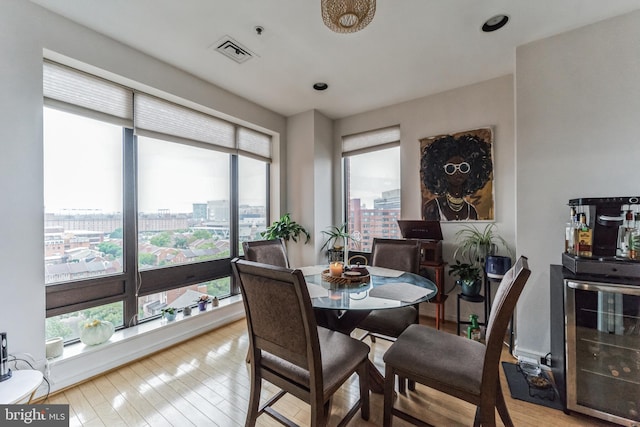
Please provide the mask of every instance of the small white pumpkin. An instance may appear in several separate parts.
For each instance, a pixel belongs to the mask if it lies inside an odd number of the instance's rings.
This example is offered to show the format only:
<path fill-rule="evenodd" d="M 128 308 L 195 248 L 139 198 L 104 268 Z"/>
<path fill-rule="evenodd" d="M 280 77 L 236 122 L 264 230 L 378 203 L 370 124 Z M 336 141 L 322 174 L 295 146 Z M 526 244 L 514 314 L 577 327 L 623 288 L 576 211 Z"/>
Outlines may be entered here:
<path fill-rule="evenodd" d="M 80 339 L 82 343 L 89 346 L 101 344 L 109 340 L 115 331 L 114 325 L 108 321 L 102 321 L 95 319 L 85 323 L 80 332 Z"/>

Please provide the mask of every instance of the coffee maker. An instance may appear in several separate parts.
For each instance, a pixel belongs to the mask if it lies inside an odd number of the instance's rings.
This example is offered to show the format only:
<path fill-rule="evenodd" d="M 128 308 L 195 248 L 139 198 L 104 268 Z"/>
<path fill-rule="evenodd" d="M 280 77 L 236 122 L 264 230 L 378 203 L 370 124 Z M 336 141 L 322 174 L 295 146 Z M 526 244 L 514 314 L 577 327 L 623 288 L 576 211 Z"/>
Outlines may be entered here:
<path fill-rule="evenodd" d="M 570 199 L 568 205 L 572 208 L 587 215 L 587 223 L 592 232 L 591 256 L 587 257 L 579 255 L 566 253 L 563 254 L 563 265 L 574 273 L 602 274 L 618 276 L 630 275 L 635 276 L 640 272 L 640 261 L 626 257 L 618 256 L 621 242 L 621 235 L 624 231 L 625 218 L 623 206 L 627 206 L 627 212 L 637 211 L 640 207 L 640 196 L 628 196 L 626 197 L 585 198 Z M 635 226 L 640 227 L 640 223 Z"/>

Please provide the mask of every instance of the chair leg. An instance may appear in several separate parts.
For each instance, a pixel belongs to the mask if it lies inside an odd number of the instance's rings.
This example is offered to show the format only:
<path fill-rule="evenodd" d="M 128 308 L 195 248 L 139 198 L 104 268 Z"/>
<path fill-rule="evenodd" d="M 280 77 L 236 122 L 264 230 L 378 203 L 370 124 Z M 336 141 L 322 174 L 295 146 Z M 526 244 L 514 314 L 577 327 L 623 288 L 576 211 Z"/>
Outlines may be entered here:
<path fill-rule="evenodd" d="M 325 403 L 321 401 L 323 400 L 313 395 L 311 397 L 311 427 L 326 427 L 328 416 L 326 411 L 330 410 L 330 400 Z"/>
<path fill-rule="evenodd" d="M 404 394 L 406 393 L 406 378 L 399 376 L 398 377 L 398 392 Z"/>
<path fill-rule="evenodd" d="M 498 384 L 496 394 L 496 406 L 501 419 L 506 427 L 513 427 L 514 425 L 509 413 L 499 381 L 498 380 Z"/>
<path fill-rule="evenodd" d="M 413 380 L 408 380 L 407 383 L 407 387 L 409 391 L 415 391 L 416 387 L 416 382 Z"/>
<path fill-rule="evenodd" d="M 395 375 L 394 368 L 387 364 L 385 369 L 384 392 L 383 415 L 383 427 L 391 427 L 392 425 L 394 397 Z"/>
<path fill-rule="evenodd" d="M 245 427 L 251 427 L 255 426 L 259 412 L 259 408 L 261 389 L 261 378 L 256 374 L 256 369 L 252 364 L 251 369 L 251 386 L 249 404 Z"/>
<path fill-rule="evenodd" d="M 361 409 L 360 407 L 361 414 L 361 418 L 365 420 L 369 420 L 370 414 L 370 397 L 369 374 L 369 364 L 366 359 L 361 365 L 362 366 L 358 369 L 359 385 L 360 393 Z"/>

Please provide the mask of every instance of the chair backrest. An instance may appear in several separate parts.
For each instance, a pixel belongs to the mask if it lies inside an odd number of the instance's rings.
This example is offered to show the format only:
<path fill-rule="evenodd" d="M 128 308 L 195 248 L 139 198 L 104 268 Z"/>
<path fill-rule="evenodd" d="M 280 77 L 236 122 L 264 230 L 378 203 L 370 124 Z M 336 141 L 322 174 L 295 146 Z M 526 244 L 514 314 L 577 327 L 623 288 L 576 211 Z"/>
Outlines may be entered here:
<path fill-rule="evenodd" d="M 321 381 L 322 373 L 318 332 L 310 298 L 305 280 L 301 271 L 234 258 L 231 263 L 234 274 L 239 283 L 245 308 L 250 342 L 250 350 L 253 363 L 260 363 L 263 350 L 309 371 L 311 381 Z"/>
<path fill-rule="evenodd" d="M 274 239 L 272 240 L 267 240 L 243 242 L 243 247 L 244 255 L 246 260 L 260 263 L 273 265 L 288 268 L 290 267 L 287 255 L 286 247 L 283 239 Z"/>
<path fill-rule="evenodd" d="M 381 267 L 405 271 L 418 274 L 420 269 L 421 249 L 421 244 L 419 240 L 409 239 L 388 239 L 374 238 L 372 246 L 371 265 Z"/>
<path fill-rule="evenodd" d="M 483 383 L 490 383 L 490 379 L 496 379 L 499 372 L 498 367 L 502 349 L 504 336 L 509 322 L 516 306 L 523 289 L 531 273 L 528 267 L 528 259 L 522 255 L 512 268 L 506 273 L 501 281 L 496 293 L 492 306 L 486 331 L 485 340 L 486 344 L 483 377 Z"/>

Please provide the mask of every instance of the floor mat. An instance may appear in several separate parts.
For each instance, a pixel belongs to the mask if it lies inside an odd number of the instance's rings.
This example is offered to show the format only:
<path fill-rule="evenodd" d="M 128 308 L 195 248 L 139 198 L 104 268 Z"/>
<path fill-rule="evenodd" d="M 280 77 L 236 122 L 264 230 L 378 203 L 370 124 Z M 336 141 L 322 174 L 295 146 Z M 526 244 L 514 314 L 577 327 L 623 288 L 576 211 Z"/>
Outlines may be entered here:
<path fill-rule="evenodd" d="M 555 387 L 546 390 L 542 390 L 530 387 L 525 377 L 516 364 L 506 362 L 502 362 L 502 366 L 509 386 L 510 393 L 512 398 L 560 410 L 563 410 L 559 396 Z M 546 376 L 544 370 L 542 375 Z"/>

